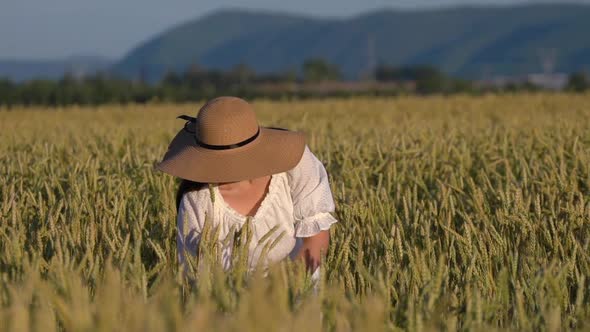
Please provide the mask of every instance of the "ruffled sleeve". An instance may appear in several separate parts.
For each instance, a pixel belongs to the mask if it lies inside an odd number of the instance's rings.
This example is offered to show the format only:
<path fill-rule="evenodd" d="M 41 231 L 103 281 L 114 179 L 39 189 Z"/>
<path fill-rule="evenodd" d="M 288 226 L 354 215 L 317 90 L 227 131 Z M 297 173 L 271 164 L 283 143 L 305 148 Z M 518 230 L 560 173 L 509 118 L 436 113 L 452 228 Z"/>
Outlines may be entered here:
<path fill-rule="evenodd" d="M 315 235 L 324 230 L 328 230 L 332 224 L 338 222 L 331 214 L 335 211 L 335 206 L 329 184 L 327 173 L 323 165 L 306 145 L 302 158 L 296 167 L 287 172 L 293 203 L 293 216 L 295 220 L 295 237 L 310 237 Z"/>
<path fill-rule="evenodd" d="M 177 245 L 179 264 L 186 270 L 185 262 L 186 264 L 186 253 L 195 257 L 200 239 L 204 223 L 204 207 L 199 205 L 198 198 L 198 193 L 196 192 L 189 192 L 184 194 L 179 206 L 177 217 Z"/>

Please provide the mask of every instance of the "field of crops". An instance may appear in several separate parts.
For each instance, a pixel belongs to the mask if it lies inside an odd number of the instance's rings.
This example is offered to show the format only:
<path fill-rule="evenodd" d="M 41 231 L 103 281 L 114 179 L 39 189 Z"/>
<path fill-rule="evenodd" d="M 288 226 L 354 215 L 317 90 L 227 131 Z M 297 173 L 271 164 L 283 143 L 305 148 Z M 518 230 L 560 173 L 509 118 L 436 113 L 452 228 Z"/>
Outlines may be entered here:
<path fill-rule="evenodd" d="M 189 279 L 182 279 L 176 259 L 174 194 L 177 180 L 153 170 L 153 165 L 165 152 L 168 142 L 184 121 L 174 119 L 179 114 L 196 114 L 199 105 L 108 106 L 90 109 L 17 109 L 0 111 L 0 331 L 77 331 L 110 330 L 129 331 L 214 331 L 316 331 L 463 330 L 502 329 L 539 330 L 590 329 L 590 95 L 539 94 L 473 97 L 445 97 L 277 102 L 259 101 L 254 104 L 263 125 L 281 126 L 306 132 L 309 146 L 325 164 L 331 178 L 339 222 L 331 231 L 331 247 L 323 264 L 322 288 L 315 294 L 301 268 L 289 262 L 273 267 L 267 277 L 236 270 L 226 274 L 211 262 Z"/>

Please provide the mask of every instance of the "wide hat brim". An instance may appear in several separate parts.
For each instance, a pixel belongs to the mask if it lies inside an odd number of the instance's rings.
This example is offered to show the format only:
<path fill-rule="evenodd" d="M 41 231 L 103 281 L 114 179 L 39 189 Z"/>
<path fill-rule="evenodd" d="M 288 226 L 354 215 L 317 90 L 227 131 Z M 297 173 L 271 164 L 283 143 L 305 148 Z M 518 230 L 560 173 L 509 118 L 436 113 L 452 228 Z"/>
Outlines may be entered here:
<path fill-rule="evenodd" d="M 271 128 L 261 127 L 259 134 L 255 140 L 243 146 L 224 150 L 213 150 L 198 145 L 195 139 L 195 134 L 185 129 L 181 130 L 172 141 L 162 161 L 156 165 L 156 169 L 179 178 L 202 183 L 220 183 L 241 181 L 284 172 L 294 168 L 301 159 L 305 146 L 305 138 L 303 133 Z M 190 125 L 195 128 L 194 124 Z"/>

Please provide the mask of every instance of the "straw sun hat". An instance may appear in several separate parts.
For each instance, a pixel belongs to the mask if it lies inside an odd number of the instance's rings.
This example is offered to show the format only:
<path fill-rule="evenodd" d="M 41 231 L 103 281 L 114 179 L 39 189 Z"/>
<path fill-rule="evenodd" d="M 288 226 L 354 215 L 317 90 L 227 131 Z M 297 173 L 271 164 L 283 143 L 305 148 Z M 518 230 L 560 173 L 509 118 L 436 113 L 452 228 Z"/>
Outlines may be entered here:
<path fill-rule="evenodd" d="M 294 168 L 302 157 L 305 145 L 304 134 L 277 128 L 260 127 L 252 106 L 244 100 L 234 97 L 219 97 L 208 102 L 201 108 L 196 118 L 185 116 L 178 117 L 188 121 L 171 142 L 162 161 L 156 165 L 157 169 L 174 176 L 191 181 L 206 183 L 220 183 L 241 181 L 283 172 Z"/>

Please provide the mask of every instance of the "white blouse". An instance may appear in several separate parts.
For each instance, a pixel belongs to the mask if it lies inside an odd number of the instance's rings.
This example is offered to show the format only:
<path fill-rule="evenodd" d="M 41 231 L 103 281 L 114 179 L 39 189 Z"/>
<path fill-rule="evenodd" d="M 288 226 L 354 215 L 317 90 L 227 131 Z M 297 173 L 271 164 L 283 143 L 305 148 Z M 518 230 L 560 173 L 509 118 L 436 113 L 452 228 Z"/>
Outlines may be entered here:
<path fill-rule="evenodd" d="M 249 246 L 249 265 L 251 269 L 258 265 L 264 246 L 278 240 L 267 253 L 262 264 L 266 265 L 296 254 L 301 242 L 300 238 L 310 237 L 330 228 L 337 221 L 330 213 L 334 212 L 335 207 L 326 171 L 322 164 L 306 146 L 302 158 L 296 167 L 286 172 L 272 175 L 267 193 L 255 214 L 251 219 L 252 233 L 252 241 Z M 233 245 L 233 232 L 241 228 L 248 218 L 240 214 L 225 203 L 217 187 L 213 186 L 211 190 L 207 187 L 184 194 L 178 210 L 177 225 L 177 242 L 179 263 L 184 266 L 186 252 L 195 255 L 207 214 L 213 227 L 219 227 L 219 244 L 222 248 L 220 260 L 225 269 L 231 268 L 231 249 Z M 277 228 L 266 236 L 273 228 Z M 228 241 L 223 241 L 228 237 Z"/>

